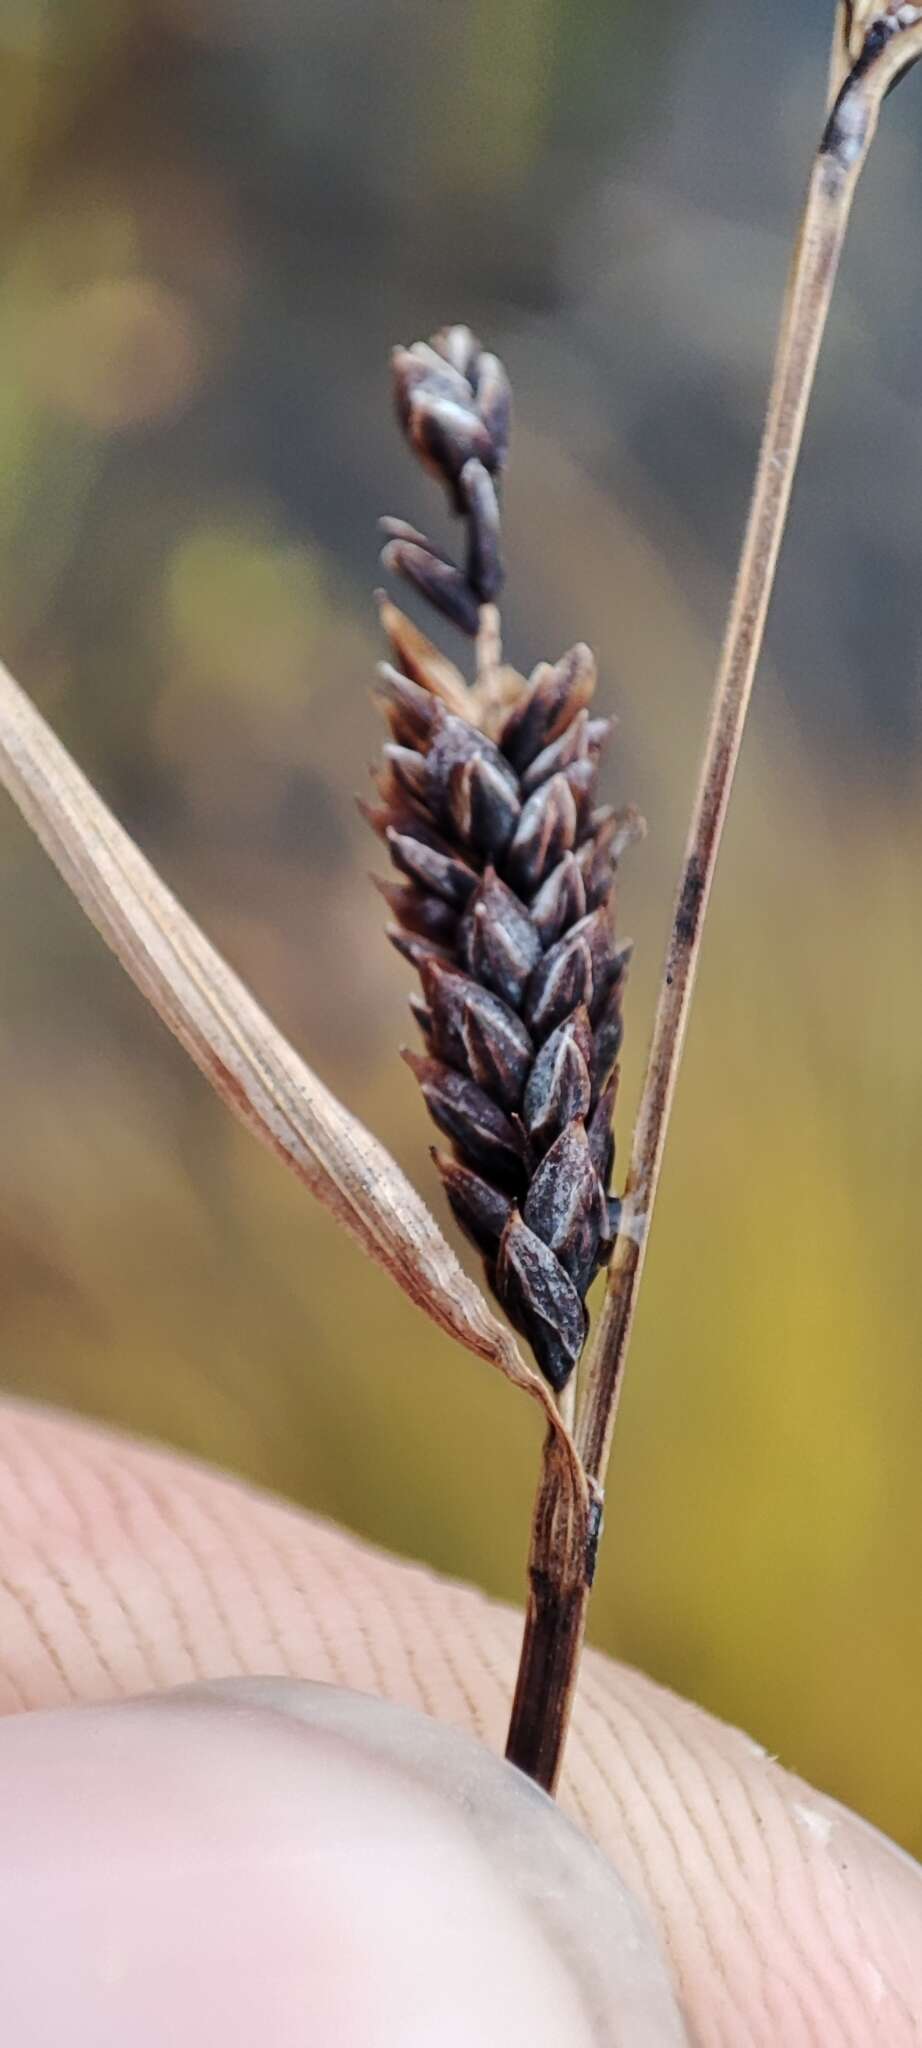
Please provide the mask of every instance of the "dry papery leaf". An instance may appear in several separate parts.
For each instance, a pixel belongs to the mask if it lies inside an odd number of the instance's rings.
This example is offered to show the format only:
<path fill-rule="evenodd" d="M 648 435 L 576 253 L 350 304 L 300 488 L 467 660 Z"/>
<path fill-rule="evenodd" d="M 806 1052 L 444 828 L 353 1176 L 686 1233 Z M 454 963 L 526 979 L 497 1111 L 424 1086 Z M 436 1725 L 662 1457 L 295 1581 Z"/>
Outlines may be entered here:
<path fill-rule="evenodd" d="M 94 925 L 146 998 L 232 1111 L 283 1160 L 434 1322 L 524 1390 L 541 1405 L 556 1442 L 559 1469 L 572 1488 L 572 1512 L 582 1518 L 586 1511 L 586 1484 L 572 1442 L 550 1393 L 464 1270 L 420 1197 L 381 1144 L 329 1091 L 288 1043 L 155 873 L 6 669 L 0 663 L 0 780 Z"/>

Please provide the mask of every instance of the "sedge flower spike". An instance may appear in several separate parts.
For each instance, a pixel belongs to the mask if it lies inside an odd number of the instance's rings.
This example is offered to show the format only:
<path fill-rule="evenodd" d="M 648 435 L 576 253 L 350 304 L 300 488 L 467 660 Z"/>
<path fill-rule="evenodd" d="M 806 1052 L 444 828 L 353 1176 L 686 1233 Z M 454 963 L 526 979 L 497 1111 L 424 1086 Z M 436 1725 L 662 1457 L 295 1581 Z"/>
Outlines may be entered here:
<path fill-rule="evenodd" d="M 554 665 L 540 664 L 528 680 L 499 663 L 494 607 L 501 580 L 498 484 L 508 451 L 510 400 L 506 373 L 465 328 L 453 328 L 394 356 L 398 417 L 414 450 L 445 485 L 451 508 L 466 524 L 465 566 L 401 521 L 386 520 L 384 560 L 463 630 L 478 637 L 478 676 L 473 686 L 392 604 L 381 605 L 393 659 L 380 669 L 378 693 L 392 734 L 377 779 L 381 803 L 365 811 L 385 842 L 400 880 L 378 882 L 395 920 L 388 936 L 419 973 L 423 993 L 410 999 L 424 1047 L 405 1055 L 451 1152 L 434 1154 L 456 1220 L 483 1255 L 489 1284 L 556 1392 L 566 1387 L 586 1343 L 586 1290 L 611 1251 L 619 1207 L 609 1194 L 613 1157 L 612 1123 L 622 1031 L 622 996 L 629 953 L 614 934 L 613 893 L 618 856 L 641 828 L 635 814 L 597 805 L 598 766 L 611 721 L 591 716 L 597 673 L 589 648 L 579 644 Z"/>

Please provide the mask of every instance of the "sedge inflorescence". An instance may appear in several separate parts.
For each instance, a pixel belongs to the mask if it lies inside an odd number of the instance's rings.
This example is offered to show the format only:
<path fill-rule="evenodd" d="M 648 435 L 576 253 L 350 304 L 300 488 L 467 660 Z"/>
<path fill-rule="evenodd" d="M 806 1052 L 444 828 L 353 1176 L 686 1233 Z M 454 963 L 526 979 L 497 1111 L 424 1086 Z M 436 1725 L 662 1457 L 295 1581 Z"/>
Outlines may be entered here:
<path fill-rule="evenodd" d="M 450 504 L 467 528 L 464 564 L 402 521 L 386 520 L 385 562 L 479 643 L 478 675 L 473 685 L 392 603 L 381 604 L 393 659 L 379 671 L 378 694 L 391 730 L 378 780 L 381 802 L 367 811 L 401 879 L 378 882 L 396 920 L 389 936 L 418 971 L 423 993 L 411 999 L 424 1050 L 406 1053 L 433 1118 L 453 1149 L 434 1156 L 456 1219 L 483 1256 L 491 1288 L 556 1391 L 565 1387 L 586 1342 L 586 1290 L 611 1251 L 618 1211 L 610 1191 L 613 1156 L 612 1120 L 622 1033 L 622 997 L 629 950 L 614 938 L 613 893 L 618 856 L 640 828 L 636 815 L 597 804 L 598 765 L 611 723 L 590 713 L 597 675 L 591 651 L 581 644 L 525 679 L 499 661 L 494 604 L 501 584 L 499 489 L 508 449 L 510 404 L 505 371 L 466 328 L 451 328 L 394 356 L 398 416 L 412 446 L 447 488 Z"/>

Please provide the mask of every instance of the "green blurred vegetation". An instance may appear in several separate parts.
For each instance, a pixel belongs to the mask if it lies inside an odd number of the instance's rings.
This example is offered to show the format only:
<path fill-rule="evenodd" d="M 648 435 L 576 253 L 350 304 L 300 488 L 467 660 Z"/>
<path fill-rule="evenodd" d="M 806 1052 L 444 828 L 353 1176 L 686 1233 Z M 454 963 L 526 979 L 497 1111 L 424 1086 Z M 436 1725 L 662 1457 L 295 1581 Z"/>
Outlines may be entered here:
<path fill-rule="evenodd" d="M 824 23 L 786 35 L 803 10 L 698 0 L 679 10 L 542 0 L 438 9 L 265 0 L 7 1 L 0 24 L 2 263 L 0 270 L 0 646 L 10 662 L 185 900 L 324 1076 L 379 1133 L 435 1202 L 427 1126 L 396 1049 L 406 1032 L 406 970 L 389 953 L 365 872 L 375 855 L 350 801 L 380 740 L 366 691 L 374 660 L 375 513 L 433 514 L 389 420 L 386 346 L 447 318 L 470 317 L 508 357 L 520 418 L 508 500 L 510 648 L 523 664 L 583 636 L 600 651 L 604 701 L 621 719 L 610 790 L 646 809 L 652 834 L 624 877 L 621 922 L 638 941 L 619 1128 L 623 1148 L 643 1056 L 799 186 L 822 80 Z M 730 1718 L 922 1853 L 919 1765 L 922 1380 L 920 929 L 922 850 L 918 505 L 922 256 L 909 242 L 920 147 L 899 112 L 880 143 L 837 311 L 718 890 L 620 1426 L 594 1627 L 597 1640 Z M 4 1385 L 188 1445 L 388 1544 L 518 1599 L 538 1441 L 527 1405 L 439 1337 L 226 1116 L 121 977 L 7 807 L 2 814 L 0 1254 Z"/>

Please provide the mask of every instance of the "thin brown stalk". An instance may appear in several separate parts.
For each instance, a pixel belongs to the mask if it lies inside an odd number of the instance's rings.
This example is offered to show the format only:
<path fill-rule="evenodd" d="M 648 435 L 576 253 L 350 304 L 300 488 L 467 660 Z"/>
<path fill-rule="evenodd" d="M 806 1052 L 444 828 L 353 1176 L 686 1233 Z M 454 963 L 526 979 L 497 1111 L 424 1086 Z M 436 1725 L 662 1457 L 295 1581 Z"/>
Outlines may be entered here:
<path fill-rule="evenodd" d="M 710 731 L 683 866 L 606 1299 L 593 1351 L 585 1371 L 577 1421 L 577 1442 L 595 1510 L 587 1559 L 559 1561 L 547 1536 L 555 1524 L 545 1477 L 539 1490 L 531 1555 L 531 1594 L 506 1755 L 551 1790 L 556 1784 L 576 1684 L 605 1483 L 627 1352 L 699 959 L 704 922 L 763 635 L 822 337 L 858 179 L 868 153 L 884 95 L 894 80 L 922 51 L 922 25 L 895 15 L 877 16 L 835 104 L 812 173 L 782 318 L 767 416 L 747 528 L 719 667 Z M 850 49 L 859 0 L 837 22 L 833 77 L 838 83 L 842 44 Z"/>
<path fill-rule="evenodd" d="M 488 603 L 481 606 L 476 646 L 476 676 L 482 690 L 499 669 L 502 659 L 502 646 L 500 613 L 496 604 Z"/>
<path fill-rule="evenodd" d="M 572 1434 L 575 1428 L 576 1418 L 578 1378 L 578 1368 L 558 1397 L 558 1410 L 565 1425 Z"/>
<path fill-rule="evenodd" d="M 830 57 L 828 99 L 831 107 L 843 85 L 859 49 L 852 50 L 852 37 L 856 30 L 855 11 L 855 0 L 836 0 L 836 17 Z M 857 0 L 858 7 L 863 7 L 863 0 Z M 863 27 L 858 47 L 865 32 Z"/>
<path fill-rule="evenodd" d="M 606 1471 L 622 1382 L 622 1366 L 657 1193 L 665 1141 L 698 966 L 704 923 L 754 680 L 817 359 L 846 228 L 854 181 L 821 158 L 814 173 L 796 262 L 740 568 L 725 640 L 700 783 L 687 844 L 625 1191 L 625 1201 L 605 1305 L 587 1374 L 578 1437 L 587 1471 L 600 1483 Z"/>

